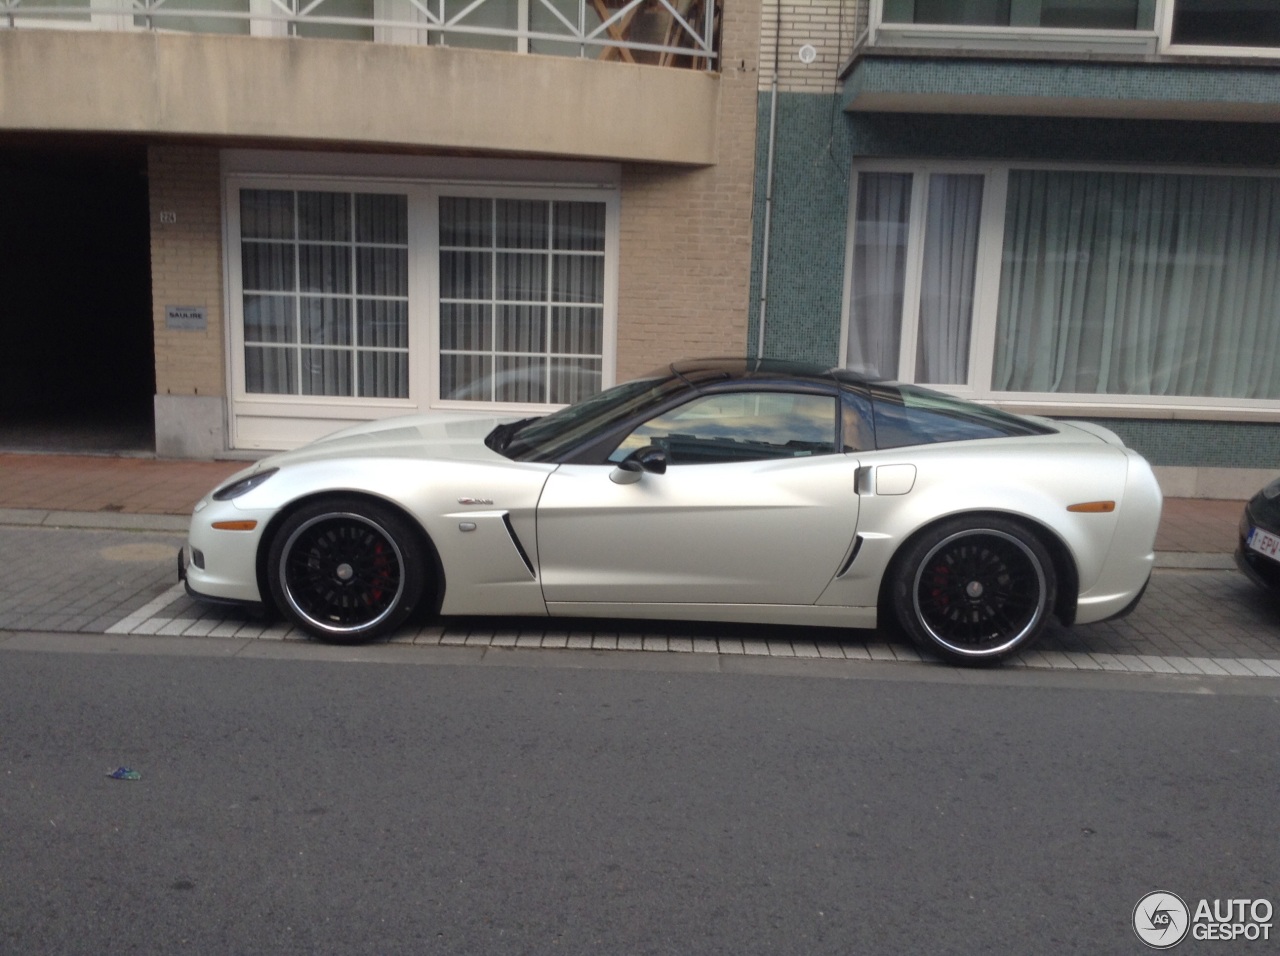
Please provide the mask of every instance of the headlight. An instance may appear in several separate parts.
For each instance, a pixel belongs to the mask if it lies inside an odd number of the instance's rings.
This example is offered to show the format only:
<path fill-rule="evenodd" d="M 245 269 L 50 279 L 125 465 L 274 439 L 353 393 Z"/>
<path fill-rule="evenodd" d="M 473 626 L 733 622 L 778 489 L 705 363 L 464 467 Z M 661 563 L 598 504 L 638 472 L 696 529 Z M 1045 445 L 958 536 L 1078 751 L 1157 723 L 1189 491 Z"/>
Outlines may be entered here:
<path fill-rule="evenodd" d="M 1263 496 L 1269 500 L 1272 500 L 1280 496 L 1280 478 L 1277 478 L 1267 485 L 1262 492 Z"/>
<path fill-rule="evenodd" d="M 247 493 L 263 483 L 278 471 L 278 468 L 269 468 L 238 480 L 215 491 L 211 496 L 214 500 L 221 501 L 231 500 Z"/>

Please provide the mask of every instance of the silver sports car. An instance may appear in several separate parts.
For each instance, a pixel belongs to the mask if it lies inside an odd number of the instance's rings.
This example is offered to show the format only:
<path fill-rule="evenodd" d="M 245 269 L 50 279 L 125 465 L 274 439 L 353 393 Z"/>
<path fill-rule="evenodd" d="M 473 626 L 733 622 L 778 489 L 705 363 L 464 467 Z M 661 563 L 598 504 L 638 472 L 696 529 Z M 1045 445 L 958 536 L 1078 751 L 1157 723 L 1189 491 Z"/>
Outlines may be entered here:
<path fill-rule="evenodd" d="M 181 565 L 190 593 L 206 599 L 266 604 L 323 640 L 352 643 L 388 634 L 416 613 L 740 621 L 868 628 L 894 623 L 927 651 L 960 663 L 994 662 L 1030 644 L 1053 615 L 1066 624 L 1095 622 L 1125 614 L 1138 602 L 1151 572 L 1161 495 L 1148 463 L 1102 426 L 1020 417 L 916 387 L 872 380 L 846 371 L 771 361 L 718 359 L 682 362 L 539 418 L 501 422 L 438 415 L 392 419 L 352 428 L 250 466 L 197 503 Z"/>

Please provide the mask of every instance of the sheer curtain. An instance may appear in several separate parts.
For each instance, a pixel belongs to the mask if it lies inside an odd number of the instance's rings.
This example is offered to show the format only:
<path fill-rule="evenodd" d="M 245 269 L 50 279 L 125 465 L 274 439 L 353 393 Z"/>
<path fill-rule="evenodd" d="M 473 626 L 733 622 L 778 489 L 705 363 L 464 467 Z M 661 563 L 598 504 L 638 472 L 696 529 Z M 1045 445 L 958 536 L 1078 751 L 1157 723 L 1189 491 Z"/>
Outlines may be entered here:
<path fill-rule="evenodd" d="M 447 400 L 531 404 L 568 404 L 600 391 L 604 342 L 605 204 L 598 202 L 499 199 L 445 196 L 440 198 L 440 397 Z"/>
<path fill-rule="evenodd" d="M 930 178 L 929 197 L 925 226 L 915 382 L 931 384 L 967 384 L 983 184 L 983 175 L 934 174 Z"/>
<path fill-rule="evenodd" d="M 1270 399 L 1280 394 L 1280 179 L 1096 172 L 1012 171 L 1010 175 L 993 385 L 997 391 Z"/>
<path fill-rule="evenodd" d="M 984 176 L 977 174 L 934 174 L 927 176 L 927 200 L 922 221 L 911 222 L 911 201 L 914 173 L 859 172 L 850 301 L 850 325 L 845 363 L 852 369 L 897 379 L 904 322 L 915 331 L 914 381 L 936 384 L 967 383 Z M 905 281 L 909 259 L 920 262 L 919 310 L 906 315 Z"/>
<path fill-rule="evenodd" d="M 408 398 L 408 269 L 407 200 L 404 195 L 358 194 L 272 190 L 241 190 L 240 201 L 245 389 L 254 394 Z"/>
<path fill-rule="evenodd" d="M 860 172 L 858 176 L 850 298 L 850 314 L 846 365 L 852 369 L 884 377 L 897 378 L 898 370 L 913 175 L 908 173 Z"/>

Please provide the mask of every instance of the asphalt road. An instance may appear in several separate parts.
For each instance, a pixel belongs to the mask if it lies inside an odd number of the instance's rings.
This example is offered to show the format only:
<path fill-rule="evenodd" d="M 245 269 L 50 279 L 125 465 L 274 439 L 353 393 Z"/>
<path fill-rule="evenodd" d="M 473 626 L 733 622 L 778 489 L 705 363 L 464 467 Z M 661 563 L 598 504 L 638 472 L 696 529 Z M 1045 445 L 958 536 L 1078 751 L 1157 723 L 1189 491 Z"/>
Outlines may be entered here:
<path fill-rule="evenodd" d="M 0 952 L 45 954 L 814 953 L 1148 953 L 1130 926 L 1135 903 L 1155 889 L 1189 898 L 1270 897 L 1274 903 L 1280 688 L 1274 680 L 959 670 L 860 663 L 663 655 L 379 646 L 348 651 L 286 644 L 17 635 L 0 653 Z M 1188 939 L 1176 952 L 1273 952 L 1277 943 L 1201 943 Z M 131 782 L 106 776 L 122 764 L 142 774 Z"/>

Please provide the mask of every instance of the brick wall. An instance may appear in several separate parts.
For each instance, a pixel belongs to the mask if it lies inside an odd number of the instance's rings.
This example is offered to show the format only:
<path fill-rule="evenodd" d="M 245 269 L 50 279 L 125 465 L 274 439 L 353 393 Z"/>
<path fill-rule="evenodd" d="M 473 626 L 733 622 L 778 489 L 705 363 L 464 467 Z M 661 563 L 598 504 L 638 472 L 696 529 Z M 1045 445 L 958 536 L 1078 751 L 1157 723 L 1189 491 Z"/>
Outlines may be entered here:
<path fill-rule="evenodd" d="M 717 121 L 717 163 L 709 168 L 691 169 L 632 164 L 623 166 L 619 279 L 617 373 L 621 382 L 681 356 L 746 355 L 751 255 L 751 232 L 755 149 L 760 0 L 728 0 L 722 38 L 723 55 Z"/>
<path fill-rule="evenodd" d="M 225 357 L 223 327 L 223 275 L 221 245 L 221 208 L 219 154 L 215 148 L 151 146 L 148 153 L 151 235 L 152 292 L 157 394 L 217 396 L 225 395 Z M 204 308 L 208 326 L 202 331 L 167 329 L 166 310 L 169 305 Z"/>
<path fill-rule="evenodd" d="M 779 89 L 784 92 L 832 93 L 838 88 L 838 72 L 850 55 L 857 31 L 866 29 L 866 7 L 869 0 L 763 0 L 761 13 L 759 90 L 767 90 L 772 82 L 776 42 Z M 815 48 L 816 58 L 806 65 L 799 57 L 799 52 L 806 44 Z"/>

